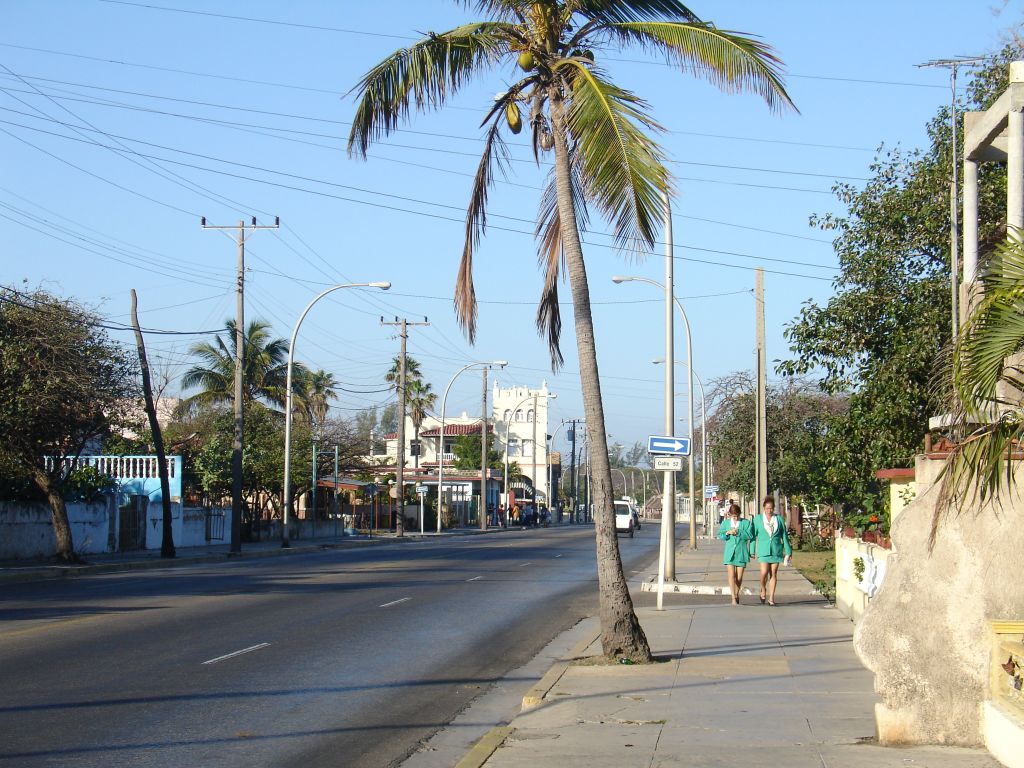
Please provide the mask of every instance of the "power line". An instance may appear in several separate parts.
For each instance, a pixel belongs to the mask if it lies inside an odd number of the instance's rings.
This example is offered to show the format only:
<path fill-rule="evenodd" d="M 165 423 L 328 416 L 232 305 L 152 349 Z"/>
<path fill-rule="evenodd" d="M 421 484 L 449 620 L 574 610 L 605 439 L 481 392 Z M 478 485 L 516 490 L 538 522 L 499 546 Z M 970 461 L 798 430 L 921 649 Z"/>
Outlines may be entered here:
<path fill-rule="evenodd" d="M 138 153 L 144 157 L 244 180 L 363 205 L 464 224 L 464 219 L 445 216 L 336 195 L 293 185 L 237 174 L 162 157 Z M 427 206 L 460 211 L 464 209 L 460 206 L 433 202 L 396 194 L 376 191 L 264 168 L 257 166 L 198 155 L 225 164 L 234 165 L 332 187 L 340 188 Z M 776 263 L 789 264 L 836 271 L 835 267 L 794 260 L 768 257 L 694 246 L 679 246 L 684 249 Z M 0 122 L 69 140 L 93 144 L 100 144 L 90 139 L 80 139 L 9 121 Z M 494 213 L 488 216 L 533 225 L 533 220 Z M 533 236 L 533 232 L 490 224 L 491 229 Z M 740 266 L 687 257 L 675 257 L 682 260 L 747 269 Z M 160 146 L 165 150 L 190 155 L 199 154 Z M 616 246 L 599 243 L 590 243 L 598 247 L 608 247 L 617 250 Z M 791 276 L 811 277 L 787 272 L 775 272 Z M 602 233 L 593 233 L 604 236 L 611 237 Z M 138 141 L 143 144 L 151 143 Z"/>
<path fill-rule="evenodd" d="M 166 96 L 148 93 L 24 75 L 17 75 L 19 80 L 34 80 L 147 98 L 243 112 L 347 126 L 352 126 L 351 121 L 339 120 L 287 113 Z M 838 174 L 752 167 L 681 160 L 666 160 L 671 164 L 800 176 L 866 181 L 866 177 L 860 177 Z M 403 128 L 394 133 L 426 136 L 482 143 L 482 138 L 417 130 Z M 136 106 L 121 104 L 107 100 L 74 99 L 67 96 L 52 96 L 49 98 L 76 100 L 103 106 L 114 106 L 131 109 L 140 109 Z M 331 135 L 296 131 L 296 132 L 323 138 L 337 138 Z M 514 162 L 537 164 L 534 159 L 512 158 Z M 269 126 L 251 126 L 268 130 L 287 131 L 291 130 Z M 428 147 L 410 147 L 427 151 L 441 151 Z M 198 117 L 176 114 L 175 116 L 203 120 Z M 390 143 L 389 146 L 408 148 L 410 146 Z M 454 152 L 476 157 L 473 153 Z"/>

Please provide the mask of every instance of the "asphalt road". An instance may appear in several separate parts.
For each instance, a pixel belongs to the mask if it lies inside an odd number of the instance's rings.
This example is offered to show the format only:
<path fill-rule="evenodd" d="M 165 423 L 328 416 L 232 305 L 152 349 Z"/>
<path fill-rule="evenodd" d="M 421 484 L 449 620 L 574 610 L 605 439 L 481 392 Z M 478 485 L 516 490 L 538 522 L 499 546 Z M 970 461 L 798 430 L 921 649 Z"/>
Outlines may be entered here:
<path fill-rule="evenodd" d="M 493 683 L 531 658 L 555 635 L 597 609 L 593 528 L 585 526 L 451 538 L 272 558 L 4 586 L 0 607 L 0 766 L 375 766 L 394 765 Z M 634 539 L 619 539 L 627 576 L 657 555 L 657 527 L 647 524 Z"/>

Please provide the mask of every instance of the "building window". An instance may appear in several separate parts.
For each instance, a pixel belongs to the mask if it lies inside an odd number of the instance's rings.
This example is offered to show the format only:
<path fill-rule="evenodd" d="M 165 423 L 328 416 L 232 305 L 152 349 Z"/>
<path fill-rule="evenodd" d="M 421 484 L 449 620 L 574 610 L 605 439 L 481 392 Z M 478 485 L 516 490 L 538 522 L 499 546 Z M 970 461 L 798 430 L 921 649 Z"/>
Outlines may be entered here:
<path fill-rule="evenodd" d="M 511 417 L 511 410 L 507 408 L 504 412 L 503 417 L 503 421 L 507 423 L 510 421 Z"/>
<path fill-rule="evenodd" d="M 530 409 L 527 413 L 527 421 L 531 423 L 535 421 L 535 414 L 534 410 Z"/>
<path fill-rule="evenodd" d="M 523 422 L 523 412 L 521 409 L 517 409 L 515 413 L 515 421 L 518 423 Z"/>
<path fill-rule="evenodd" d="M 528 439 L 522 441 L 522 455 L 525 457 L 529 457 L 533 456 L 533 441 Z"/>
<path fill-rule="evenodd" d="M 509 456 L 518 456 L 520 449 L 520 442 L 518 438 L 514 437 L 509 437 L 507 445 L 508 451 Z"/>
<path fill-rule="evenodd" d="M 409 456 L 421 456 L 421 442 L 414 440 L 410 441 L 409 448 Z"/>

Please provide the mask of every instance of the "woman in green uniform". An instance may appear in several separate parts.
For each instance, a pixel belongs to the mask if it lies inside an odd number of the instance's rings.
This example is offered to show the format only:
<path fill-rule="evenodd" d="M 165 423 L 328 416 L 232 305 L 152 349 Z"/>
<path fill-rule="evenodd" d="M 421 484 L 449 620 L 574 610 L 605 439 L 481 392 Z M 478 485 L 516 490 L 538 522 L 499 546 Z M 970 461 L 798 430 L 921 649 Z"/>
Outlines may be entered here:
<path fill-rule="evenodd" d="M 767 599 L 769 606 L 775 606 L 774 598 L 776 589 L 779 564 L 784 562 L 788 565 L 793 551 L 788 538 L 785 521 L 775 514 L 775 503 L 773 498 L 769 496 L 763 500 L 763 513 L 754 517 L 752 524 L 754 539 L 754 556 L 760 560 L 760 598 L 763 605 Z"/>
<path fill-rule="evenodd" d="M 727 568 L 729 584 L 733 605 L 738 605 L 744 570 L 749 561 L 749 543 L 753 536 L 750 521 L 740 518 L 741 511 L 739 505 L 731 504 L 722 522 L 717 537 L 725 541 L 723 563 Z"/>

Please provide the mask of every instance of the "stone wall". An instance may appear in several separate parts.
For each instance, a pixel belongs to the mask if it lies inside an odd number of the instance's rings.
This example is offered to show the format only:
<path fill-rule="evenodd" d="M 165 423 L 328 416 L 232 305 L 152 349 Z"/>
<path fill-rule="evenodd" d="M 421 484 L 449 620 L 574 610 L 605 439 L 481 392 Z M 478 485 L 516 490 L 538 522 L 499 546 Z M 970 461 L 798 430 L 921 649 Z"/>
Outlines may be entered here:
<path fill-rule="evenodd" d="M 919 456 L 916 462 L 917 497 L 893 522 L 891 532 L 895 553 L 889 560 L 884 584 L 868 606 L 856 628 L 853 643 L 863 663 L 875 674 L 875 687 L 883 702 L 876 706 L 877 732 L 882 743 L 930 743 L 978 746 L 982 744 L 981 712 L 987 693 L 990 647 L 987 620 L 1024 618 L 1024 590 L 1021 579 L 1024 550 L 1024 492 L 1015 487 L 998 507 L 958 510 L 942 518 L 933 549 L 927 545 L 940 489 L 934 484 L 944 462 Z"/>

